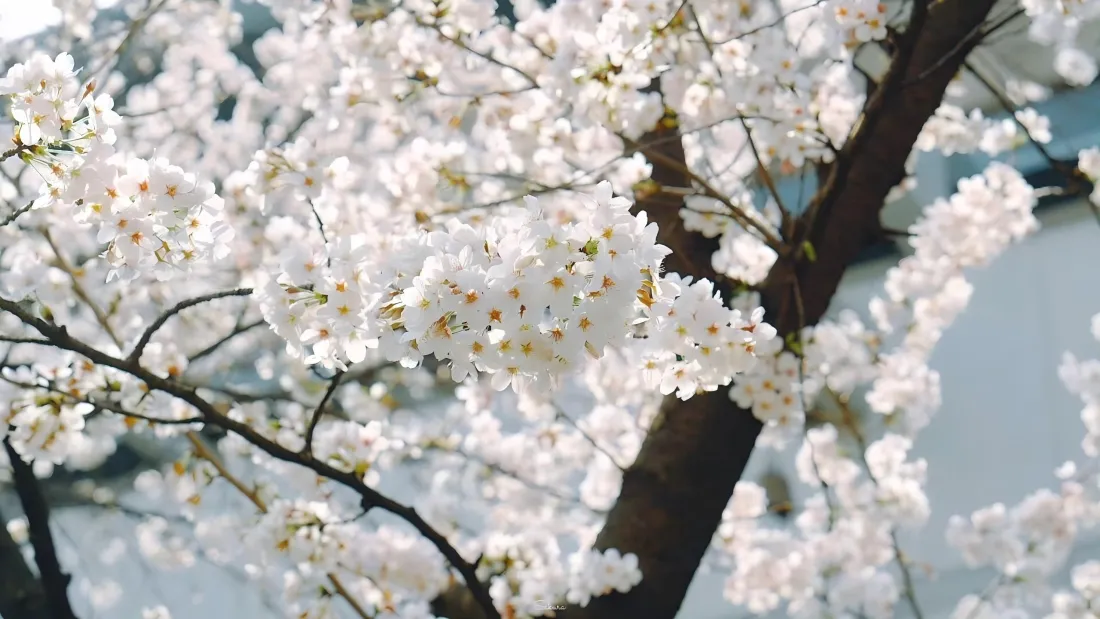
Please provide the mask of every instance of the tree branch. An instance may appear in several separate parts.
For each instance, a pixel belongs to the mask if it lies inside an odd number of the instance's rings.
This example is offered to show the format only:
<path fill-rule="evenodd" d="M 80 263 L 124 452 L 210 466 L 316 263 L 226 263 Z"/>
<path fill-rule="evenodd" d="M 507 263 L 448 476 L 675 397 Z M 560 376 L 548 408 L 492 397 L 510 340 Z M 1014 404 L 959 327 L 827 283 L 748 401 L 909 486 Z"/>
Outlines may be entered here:
<path fill-rule="evenodd" d="M 312 459 L 312 445 L 315 431 L 318 424 L 328 403 L 340 385 L 346 374 L 344 371 L 337 371 L 331 380 L 320 402 L 309 420 L 305 435 L 305 440 L 304 445 L 301 451 L 302 456 L 308 459 Z"/>
<path fill-rule="evenodd" d="M 879 213 L 891 188 L 904 177 L 904 164 L 923 125 L 939 105 L 948 84 L 980 37 L 967 39 L 969 32 L 981 26 L 997 0 L 944 0 L 930 6 L 926 0 L 916 2 L 909 26 L 900 38 L 891 67 L 876 90 L 852 136 L 838 154 L 828 178 L 810 204 L 817 205 L 795 222 L 796 238 L 811 242 L 818 260 L 806 259 L 802 241 L 794 242 L 791 256 L 781 256 L 761 289 L 768 320 L 784 336 L 797 330 L 800 323 L 815 324 L 824 314 L 848 265 L 855 259 L 864 243 L 879 233 Z M 625 617 L 674 618 L 753 449 L 762 424 L 747 410 L 739 410 L 723 390 L 699 395 L 685 402 L 667 398 L 636 459 L 624 476 L 622 489 L 594 548 L 637 554 L 644 580 L 627 594 L 614 593 L 593 599 L 586 608 L 571 607 L 567 612 L 570 619 L 599 619 Z M 674 209 L 667 205 L 647 212 L 671 211 L 667 218 L 653 217 L 660 227 L 658 241 L 676 251 L 689 247 L 689 252 L 668 256 L 667 269 L 691 276 L 716 278 L 709 259 L 714 250 L 710 240 L 686 233 Z M 683 173 L 654 161 L 654 176 L 683 177 Z M 905 88 L 903 81 L 929 70 L 928 78 Z M 731 298 L 730 284 L 719 280 L 724 299 Z M 799 303 L 793 298 L 793 280 L 801 291 Z M 939 68 L 928 70 L 946 56 Z"/>
<path fill-rule="evenodd" d="M 0 512 L 0 574 L 4 574 L 0 581 L 0 617 L 7 619 L 41 619 L 48 616 L 46 597 L 41 583 L 27 565 L 20 547 L 14 540 L 6 527 L 7 519 Z"/>
<path fill-rule="evenodd" d="M 34 147 L 19 143 L 16 147 L 0 153 L 0 163 L 12 157 L 18 156 L 25 152 L 31 151 Z"/>
<path fill-rule="evenodd" d="M 194 407 L 208 423 L 238 435 L 273 458 L 305 467 L 320 476 L 345 487 L 359 495 L 364 509 L 378 508 L 402 518 L 433 544 L 437 549 L 462 576 L 473 595 L 489 619 L 502 619 L 487 590 L 477 578 L 475 566 L 464 559 L 446 537 L 424 520 L 414 508 L 400 503 L 368 486 L 354 472 L 341 470 L 327 463 L 314 459 L 306 459 L 300 454 L 262 435 L 259 431 L 247 424 L 233 419 L 221 413 L 209 402 L 198 395 L 195 387 L 185 386 L 173 380 L 163 378 L 133 363 L 102 352 L 72 337 L 64 326 L 55 325 L 32 315 L 11 300 L 0 298 L 0 310 L 9 312 L 36 330 L 56 347 L 79 354 L 96 364 L 121 370 L 143 381 L 152 390 L 162 391 Z"/>
<path fill-rule="evenodd" d="M 192 445 L 192 449 L 196 456 L 210 463 L 222 478 L 229 483 L 246 498 L 262 513 L 267 513 L 268 509 L 267 505 L 255 490 L 249 488 L 234 475 L 228 469 L 214 451 L 209 448 L 198 434 L 194 432 L 188 432 L 186 436 Z M 371 615 L 366 611 L 358 601 L 345 587 L 337 575 L 332 572 L 325 575 L 341 597 L 345 599 L 361 619 L 371 619 Z"/>
<path fill-rule="evenodd" d="M 155 333 L 173 316 L 188 308 L 221 298 L 251 295 L 253 291 L 250 287 L 217 292 L 179 302 L 163 313 L 144 331 L 127 360 L 130 364 L 137 364 L 145 348 Z"/>
<path fill-rule="evenodd" d="M 11 445 L 7 438 L 3 441 L 12 469 L 12 478 L 28 523 L 30 539 L 48 608 L 50 619 L 76 619 L 68 598 L 67 590 L 71 577 L 62 571 L 49 525 L 50 512 L 32 468 Z"/>
<path fill-rule="evenodd" d="M 261 319 L 236 327 L 227 335 L 209 346 L 189 357 L 188 361 L 189 365 L 200 359 L 204 358 L 215 352 L 222 346 L 237 336 L 247 332 L 262 325 L 267 324 L 265 320 Z"/>
<path fill-rule="evenodd" d="M 34 202 L 33 200 L 22 207 L 14 210 L 0 222 L 0 227 L 6 226 L 16 221 L 21 216 L 32 209 Z"/>

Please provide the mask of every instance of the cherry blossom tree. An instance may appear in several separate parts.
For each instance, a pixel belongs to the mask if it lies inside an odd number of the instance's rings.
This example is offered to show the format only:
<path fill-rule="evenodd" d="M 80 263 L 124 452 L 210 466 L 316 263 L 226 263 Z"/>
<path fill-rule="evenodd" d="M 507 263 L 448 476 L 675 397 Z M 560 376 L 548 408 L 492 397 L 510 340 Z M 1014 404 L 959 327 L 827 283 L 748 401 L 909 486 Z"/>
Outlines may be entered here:
<path fill-rule="evenodd" d="M 0 196 L 7 204 L 0 241 L 0 339 L 3 343 L 0 478 L 14 487 L 24 515 L 0 532 L 0 615 L 6 619 L 75 618 L 68 575 L 54 546 L 45 484 L 66 471 L 95 469 L 132 436 L 185 446 L 183 456 L 139 473 L 133 486 L 160 510 L 136 515 L 140 555 L 161 570 L 186 570 L 198 555 L 245 570 L 255 585 L 277 593 L 288 618 L 673 618 L 704 561 L 727 565 L 727 601 L 758 615 L 779 609 L 801 619 L 922 616 L 919 593 L 897 533 L 924 525 L 932 508 L 923 491 L 928 463 L 908 453 L 941 404 L 930 353 L 972 294 L 966 277 L 1039 228 L 1032 211 L 1045 193 L 1081 195 L 1099 206 L 1100 149 L 1063 162 L 1046 153 L 1052 121 L 1028 106 L 1041 86 L 990 81 L 967 60 L 983 41 L 1023 24 L 1034 46 L 1056 48 L 1052 70 L 1070 87 L 1093 83 L 1097 62 L 1075 43 L 1083 25 L 1100 14 L 1096 0 L 921 0 L 555 1 L 410 0 L 371 3 L 348 0 L 121 0 L 125 20 L 101 19 L 90 0 L 53 0 L 64 16 L 57 30 L 0 49 L 9 146 L 0 156 Z M 959 602 L 957 618 L 1100 617 L 1100 562 L 1072 566 L 1072 591 L 1051 587 L 1080 531 L 1100 521 L 1100 362 L 1066 357 L 1060 377 L 1083 402 L 1083 454 L 1016 507 L 998 505 L 953 520 L 946 535 L 971 565 L 995 567 L 999 580 Z M 863 249 L 888 235 L 880 211 L 913 189 L 916 158 L 931 153 L 984 152 L 995 162 L 931 205 L 906 233 L 913 251 L 891 270 L 866 322 L 851 312 L 825 317 L 842 276 Z M 751 451 L 798 443 L 798 477 L 817 491 L 786 529 L 760 519 L 777 502 L 761 486 L 740 479 Z M 1003 122 L 955 104 L 949 90 L 958 74 L 974 74 L 1011 115 Z M 1065 181 L 1057 187 L 1032 187 L 1004 157 L 1031 141 Z M 795 205 L 782 198 L 779 182 L 813 172 L 817 189 Z M 276 23 L 254 42 L 245 41 L 244 9 Z M 889 59 L 877 75 L 858 60 L 869 50 Z M 133 509 L 101 492 L 93 501 L 114 510 Z M 859 421 L 858 406 L 878 414 L 875 424 Z M 166 619 L 172 609 L 148 608 L 144 617 Z"/>

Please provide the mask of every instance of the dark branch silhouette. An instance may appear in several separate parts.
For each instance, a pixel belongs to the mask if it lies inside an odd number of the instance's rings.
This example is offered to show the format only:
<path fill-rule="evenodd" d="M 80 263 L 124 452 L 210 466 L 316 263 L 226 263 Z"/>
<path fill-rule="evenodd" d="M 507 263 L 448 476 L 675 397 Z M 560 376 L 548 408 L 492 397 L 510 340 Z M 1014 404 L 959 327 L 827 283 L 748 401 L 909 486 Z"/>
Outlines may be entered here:
<path fill-rule="evenodd" d="M 3 442 L 11 466 L 14 485 L 28 523 L 30 542 L 34 550 L 34 555 L 48 612 L 42 619 L 77 619 L 71 607 L 67 593 L 70 576 L 62 571 L 49 525 L 50 511 L 31 466 L 18 454 L 6 438 Z"/>
<path fill-rule="evenodd" d="M 7 619 L 40 619 L 48 616 L 46 597 L 41 583 L 25 562 L 21 549 L 4 525 L 8 521 L 4 514 L 0 512 L 0 572 L 3 576 L 0 580 L 0 617 Z"/>

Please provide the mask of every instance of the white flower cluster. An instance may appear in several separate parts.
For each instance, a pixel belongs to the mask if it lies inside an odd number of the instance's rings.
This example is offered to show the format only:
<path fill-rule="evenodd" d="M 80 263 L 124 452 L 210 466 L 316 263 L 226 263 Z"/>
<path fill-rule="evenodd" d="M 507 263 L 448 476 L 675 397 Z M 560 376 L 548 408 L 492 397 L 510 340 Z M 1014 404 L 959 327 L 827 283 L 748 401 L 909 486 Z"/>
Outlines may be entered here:
<path fill-rule="evenodd" d="M 317 418 L 310 455 L 373 486 L 396 457 L 423 459 L 429 480 L 416 509 L 470 548 L 486 547 L 478 570 L 503 616 L 522 618 L 638 585 L 638 558 L 588 549 L 666 393 L 685 398 L 734 382 L 728 396 L 766 424 L 760 444 L 776 446 L 803 436 L 807 412 L 826 389 L 840 405 L 873 382 L 869 403 L 898 424 L 871 446 L 830 424 L 806 433 L 796 464 L 802 481 L 819 489 L 790 530 L 766 529 L 764 490 L 740 483 L 722 522 L 721 544 L 736 559 L 726 596 L 758 613 L 785 605 L 791 617 L 892 617 L 905 592 L 893 572 L 906 569 L 892 534 L 928 519 L 924 461 L 910 457 L 913 434 L 939 405 L 938 375 L 927 364 L 930 348 L 970 296 L 961 270 L 984 262 L 1033 229 L 1033 191 L 1002 165 L 960 185 L 959 195 L 934 203 L 914 230 L 916 255 L 896 269 L 872 313 L 903 345 L 883 355 L 883 336 L 849 313 L 779 342 L 751 295 L 721 300 L 710 283 L 659 271 L 667 250 L 656 244 L 656 228 L 611 192 L 637 187 L 655 171 L 621 136 L 639 141 L 657 125 L 680 132 L 686 166 L 707 182 L 684 182 L 683 228 L 720 240 L 711 262 L 717 272 L 751 286 L 765 279 L 779 255 L 762 238 L 782 233 L 779 198 L 756 210 L 763 170 L 785 176 L 833 159 L 859 119 L 866 93 L 852 50 L 883 38 L 901 15 L 877 0 L 723 0 L 515 3 L 515 25 L 502 24 L 489 1 L 407 2 L 378 11 L 361 3 L 263 0 L 279 23 L 253 46 L 259 71 L 240 62 L 241 17 L 230 4 L 166 0 L 139 17 L 127 46 L 147 82 L 129 84 L 107 57 L 103 90 L 77 81 L 71 56 L 39 56 L 12 68 L 0 86 L 11 102 L 12 163 L 29 163 L 31 175 L 0 175 L 0 200 L 42 191 L 33 211 L 3 232 L 5 296 L 33 293 L 71 335 L 109 353 L 174 302 L 206 293 L 205 284 L 255 286 L 265 318 L 288 345 L 260 329 L 247 331 L 250 308 L 194 307 L 165 324 L 139 361 L 154 375 L 209 387 L 216 409 L 289 450 L 301 449 L 323 385 L 300 360 L 342 369 L 388 359 L 412 367 L 432 355 L 463 383 L 459 403 L 438 418 L 424 406 L 410 416 L 397 397 L 436 385 L 428 368 L 417 368 L 418 386 L 380 370 L 367 389 L 344 383 L 329 403 L 351 419 Z M 431 619 L 428 601 L 453 584 L 439 551 L 407 531 L 357 521 L 358 497 L 231 434 L 213 455 L 195 453 L 135 481 L 140 491 L 170 499 L 194 526 L 192 541 L 163 518 L 139 526 L 137 550 L 165 569 L 189 567 L 199 557 L 236 563 L 283 594 L 288 615 L 322 619 L 340 612 L 333 587 L 380 619 Z M 195 409 L 125 374 L 17 343 L 33 360 L 2 375 L 0 430 L 42 475 L 55 464 L 90 467 L 131 431 L 172 437 L 194 428 Z M 1062 469 L 1062 491 L 1037 494 L 1019 507 L 986 510 L 951 532 L 969 558 L 1015 576 L 1039 577 L 1055 569 L 1078 528 L 1098 519 L 1095 466 Z M 1029 138 L 1050 140 L 1050 122 L 1029 108 L 1004 121 L 945 104 L 923 129 L 918 151 L 1005 153 Z M 1021 0 L 1035 41 L 1055 47 L 1055 69 L 1072 85 L 1092 82 L 1097 62 L 1077 44 L 1084 22 L 1097 16 L 1098 0 Z M 1062 376 L 1084 402 L 1085 454 L 1100 452 L 1100 365 L 1069 359 Z M 1073 591 L 1044 596 L 1056 619 L 1094 619 L 1097 566 L 1091 562 L 1074 570 Z M 217 391 L 204 370 L 253 370 L 279 388 L 268 398 Z M 62 2 L 67 31 L 82 40 L 100 41 L 89 0 Z M 1016 619 L 1010 604 L 976 596 L 963 601 L 957 619 Z M 583 364 L 589 394 L 566 407 L 544 394 Z M 133 416 L 100 411 L 49 389 L 107 398 Z M 233 329 L 233 340 L 210 352 L 191 339 L 198 324 L 214 338 Z M 209 277 L 157 282 L 199 263 L 214 266 Z M 1044 89 L 1009 83 L 1005 90 L 1021 107 Z M 1080 171 L 1100 179 L 1100 150 L 1081 152 Z M 51 260 L 36 228 L 64 241 Z M 486 513 L 484 530 L 468 531 L 466 511 Z M 220 184 L 231 208 L 185 168 Z M 526 213 L 511 217 L 520 195 L 536 191 Z M 592 200 L 570 194 L 605 179 Z M 582 550 L 566 560 L 556 548 L 563 541 Z M 125 98 L 126 124 L 106 91 Z M 3 325 L 12 338 L 28 335 L 17 321 Z"/>
<path fill-rule="evenodd" d="M 765 490 L 750 482 L 739 482 L 727 508 L 717 536 L 717 544 L 735 557 L 735 567 L 726 584 L 725 595 L 731 602 L 742 605 L 755 614 L 765 614 L 785 604 L 791 617 L 846 616 L 850 613 L 880 619 L 892 618 L 901 592 L 887 566 L 894 558 L 892 532 L 899 527 L 920 527 L 931 513 L 923 489 L 927 466 L 924 460 L 908 460 L 911 440 L 890 433 L 868 447 L 866 454 L 866 475 L 856 462 L 843 455 L 835 427 L 826 426 L 809 431 L 795 462 L 802 482 L 816 486 L 827 484 L 831 499 L 820 493 L 805 503 L 793 529 L 770 528 L 757 521 L 767 510 Z"/>
<path fill-rule="evenodd" d="M 1094 147 L 1080 151 L 1078 158 L 1078 169 L 1095 185 L 1088 199 L 1095 205 L 1100 205 L 1100 148 Z"/>
<path fill-rule="evenodd" d="M 1093 53 L 1088 50 L 1088 44 L 1080 40 L 1082 32 L 1088 32 L 1084 26 L 1100 17 L 1100 3 L 1095 0 L 1019 0 L 1031 21 L 1028 33 L 1030 39 L 1038 44 L 1055 47 L 1054 71 L 1072 86 L 1086 86 L 1092 83 L 1100 71 Z"/>
<path fill-rule="evenodd" d="M 1076 566 L 1073 570 L 1071 577 L 1073 591 L 1063 591 L 1056 593 L 1053 599 L 1053 613 L 1047 616 L 1046 619 L 1100 619 L 1100 561 L 1090 561 Z"/>
<path fill-rule="evenodd" d="M 944 102 L 925 124 L 915 144 L 917 149 L 924 152 L 938 151 L 945 155 L 973 153 L 980 151 L 991 157 L 1013 150 L 1031 140 L 1044 144 L 1052 141 L 1049 118 L 1042 116 L 1033 108 L 1020 109 L 1014 113 L 1015 119 L 1009 118 L 998 120 L 986 118 L 980 109 L 974 109 L 967 113 L 960 107 Z"/>
<path fill-rule="evenodd" d="M 108 244 L 106 259 L 114 267 L 109 277 L 132 281 L 142 273 L 151 273 L 163 280 L 200 262 L 225 258 L 233 231 L 221 220 L 222 200 L 215 195 L 213 183 L 203 181 L 160 158 L 150 161 L 125 158 L 115 152 L 113 126 L 120 123 L 109 94 L 93 98 L 94 84 L 89 84 L 81 90 L 71 56 L 61 53 L 55 60 L 39 54 L 26 64 L 15 64 L 0 83 L 0 94 L 9 95 L 22 157 L 45 178 L 41 196 L 35 203 L 36 209 L 56 205 L 72 210 L 74 221 L 98 227 L 97 242 Z M 78 118 L 81 109 L 87 107 L 87 114 Z"/>
<path fill-rule="evenodd" d="M 904 414 L 902 425 L 913 431 L 925 426 L 940 403 L 938 374 L 926 365 L 934 345 L 967 304 L 972 290 L 963 273 L 966 268 L 984 266 L 1014 243 L 1038 229 L 1038 223 L 1032 212 L 1037 202 L 1034 190 L 1013 167 L 995 161 L 980 175 L 958 181 L 958 192 L 948 199 L 939 199 L 925 209 L 922 219 L 911 227 L 910 243 L 916 251 L 888 272 L 885 287 L 887 299 L 872 299 L 871 310 L 880 330 L 889 334 L 902 325 L 907 325 L 902 345 L 879 358 L 877 378 L 866 399 L 873 411 L 883 414 Z"/>
<path fill-rule="evenodd" d="M 1009 616 L 1030 617 L 1045 609 L 1054 610 L 1045 619 L 1094 619 L 1100 615 L 1100 564 L 1092 561 L 1077 565 L 1072 572 L 1073 592 L 1060 591 L 1050 594 L 1048 580 L 1063 568 L 1078 537 L 1085 531 L 1100 526 L 1100 360 L 1080 362 L 1068 352 L 1058 373 L 1066 387 L 1086 404 L 1080 415 L 1087 432 L 1082 444 L 1086 459 L 1082 462 L 1066 462 L 1055 472 L 1062 483 L 1058 491 L 1039 489 L 1011 509 L 1000 503 L 975 511 L 968 518 L 953 516 L 948 524 L 947 541 L 960 551 L 968 564 L 974 567 L 991 566 L 1002 576 L 986 596 L 969 595 L 961 600 L 953 617 L 971 616 L 992 619 Z M 1100 314 L 1093 318 L 1094 338 L 1100 341 Z"/>
<path fill-rule="evenodd" d="M 859 43 L 881 40 L 887 37 L 887 5 L 879 0 L 834 0 L 831 5 L 838 24 L 848 31 L 850 40 Z"/>
<path fill-rule="evenodd" d="M 1087 430 L 1082 445 L 1083 450 L 1089 457 L 1100 458 L 1100 360 L 1079 361 L 1070 353 L 1066 353 L 1058 374 L 1069 391 L 1081 398 L 1085 405 L 1081 412 L 1081 418 Z M 1094 325 L 1100 324 L 1100 314 L 1094 320 Z M 1098 333 L 1094 327 L 1094 335 Z"/>
<path fill-rule="evenodd" d="M 646 365 L 652 383 L 664 394 L 676 393 L 682 399 L 688 399 L 698 391 L 712 391 L 728 383 L 732 377 L 750 369 L 754 366 L 756 345 L 775 341 L 776 328 L 762 322 L 764 310 L 758 307 L 746 321 L 739 310 L 728 308 L 708 280 L 691 283 L 691 278 L 681 279 L 673 274 L 660 281 L 657 302 L 650 307 L 654 319 L 647 325 L 651 328 Z"/>
<path fill-rule="evenodd" d="M 751 365 L 755 343 L 773 338 L 774 329 L 762 322 L 762 310 L 743 321 L 740 312 L 726 309 L 708 281 L 692 282 L 659 275 L 661 262 L 669 250 L 655 242 L 657 229 L 642 213 L 632 216 L 628 200 L 612 196 L 611 184 L 603 182 L 586 202 L 582 220 L 556 227 L 544 218 L 535 198 L 527 198 L 527 216 L 519 226 L 476 229 L 454 222 L 447 231 L 419 232 L 397 241 L 386 255 L 372 254 L 354 239 L 330 245 L 328 254 L 298 248 L 285 255 L 281 271 L 258 291 L 266 319 L 296 352 L 312 346 L 307 362 L 345 367 L 364 358 L 367 347 L 378 347 L 390 358 L 413 366 L 428 354 L 449 362 L 454 381 L 486 372 L 495 388 L 550 390 L 559 376 L 578 367 L 585 357 L 600 358 L 608 346 L 622 346 L 649 319 L 645 332 L 655 345 L 646 365 L 665 394 L 677 390 L 684 399 L 700 389 L 711 391 Z"/>
<path fill-rule="evenodd" d="M 578 550 L 563 561 L 556 543 L 545 539 L 527 540 L 514 536 L 497 535 L 491 538 L 483 556 L 486 565 L 506 571 L 506 575 L 494 576 L 491 580 L 490 592 L 498 609 L 507 617 L 519 619 L 556 615 L 551 611 L 568 603 L 587 607 L 592 598 L 616 592 L 625 593 L 641 582 L 642 576 L 636 555 L 629 553 L 624 555 L 613 549 L 602 552 L 594 549 Z"/>
<path fill-rule="evenodd" d="M 603 552 L 594 549 L 587 552 L 580 552 L 570 556 L 570 587 L 567 597 L 568 601 L 586 607 L 591 598 L 609 594 L 613 591 L 625 593 L 641 582 L 642 574 L 638 565 L 638 557 L 631 553 L 623 555 L 614 549 Z"/>
<path fill-rule="evenodd" d="M 734 376 L 729 398 L 766 424 L 760 442 L 764 445 L 780 447 L 800 435 L 805 419 L 805 408 L 816 398 L 823 386 L 845 397 L 862 384 L 875 381 L 866 399 L 876 413 L 901 416 L 902 426 L 913 432 L 926 424 L 939 404 L 939 375 L 927 366 L 928 356 L 944 330 L 967 304 L 971 288 L 963 276 L 963 269 L 984 265 L 1039 226 L 1032 213 L 1036 200 L 1034 192 L 1014 168 L 995 162 L 981 175 L 959 181 L 958 193 L 927 206 L 922 219 L 912 226 L 910 243 L 916 251 L 888 272 L 885 287 L 889 299 L 874 298 L 870 307 L 883 334 L 889 334 L 904 324 L 908 325 L 902 347 L 879 355 L 880 334 L 870 333 L 854 313 L 843 314 L 838 322 L 825 320 L 801 333 L 803 362 L 777 342 L 757 348 L 755 365 Z"/>
<path fill-rule="evenodd" d="M 9 383 L 0 383 L 0 397 L 6 402 L 4 410 L 0 410 L 0 439 L 9 439 L 15 449 L 27 459 L 60 464 L 72 455 L 73 443 L 80 443 L 85 425 L 85 416 L 93 410 L 94 406 L 84 403 L 75 403 L 63 397 L 44 397 L 31 390 L 13 388 Z M 27 367 L 14 369 L 5 367 L 2 371 L 5 380 L 23 384 L 36 384 L 36 373 Z"/>
<path fill-rule="evenodd" d="M 380 589 L 379 610 L 393 610 L 407 603 L 413 603 L 432 598 L 448 586 L 448 574 L 443 558 L 428 541 L 420 537 L 399 532 L 384 526 L 372 532 L 341 519 L 327 502 L 279 499 L 244 533 L 248 549 L 258 549 L 260 554 L 258 566 L 273 571 L 280 569 L 280 559 L 289 559 L 292 565 L 309 566 L 297 572 L 319 585 L 323 583 L 325 574 L 347 571 L 369 579 Z M 373 549 L 369 554 L 355 550 L 367 547 Z"/>

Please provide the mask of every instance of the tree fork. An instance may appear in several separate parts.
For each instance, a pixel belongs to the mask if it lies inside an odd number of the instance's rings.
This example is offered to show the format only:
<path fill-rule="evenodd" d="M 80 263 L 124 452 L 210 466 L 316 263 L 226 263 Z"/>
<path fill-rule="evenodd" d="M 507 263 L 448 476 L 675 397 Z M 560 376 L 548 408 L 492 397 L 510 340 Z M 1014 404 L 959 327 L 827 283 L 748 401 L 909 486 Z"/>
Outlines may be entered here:
<path fill-rule="evenodd" d="M 998 0 L 917 0 L 908 26 L 895 47 L 889 71 L 870 96 L 853 134 L 841 150 L 805 214 L 795 221 L 791 252 L 777 260 L 760 290 L 767 319 L 784 337 L 823 317 L 846 269 L 867 243 L 880 233 L 880 213 L 888 192 L 905 177 L 904 165 L 925 122 L 935 113 L 949 84 L 970 52 L 981 42 L 982 25 Z M 721 515 L 747 463 L 762 425 L 749 411 L 737 408 L 723 389 L 682 401 L 670 396 L 664 402 L 634 463 L 626 470 L 620 494 L 595 542 L 595 549 L 637 554 L 644 580 L 627 594 L 613 593 L 593 599 L 586 608 L 570 607 L 559 615 L 568 619 L 674 619 L 721 519 Z M 659 227 L 658 241 L 674 250 L 665 260 L 666 270 L 713 280 L 725 299 L 731 298 L 733 285 L 715 272 L 710 262 L 718 241 L 687 232 L 679 215 L 683 195 L 659 191 L 660 186 L 691 187 L 675 122 L 662 123 L 640 141 L 661 156 L 653 158 L 652 187 L 637 197 L 635 211 L 644 210 Z M 482 619 L 464 600 L 468 593 L 453 590 L 437 599 L 432 610 L 452 619 Z M 678 161 L 680 166 L 661 164 L 653 159 Z"/>
<path fill-rule="evenodd" d="M 904 178 L 904 164 L 924 124 L 940 105 L 946 88 L 968 54 L 982 40 L 978 33 L 997 0 L 942 0 L 935 3 L 917 1 L 910 28 L 902 36 L 887 75 L 873 95 L 857 128 L 830 168 L 829 177 L 796 225 L 795 254 L 777 261 L 762 288 L 762 302 L 767 312 L 766 319 L 778 328 L 781 337 L 798 331 L 801 324 L 814 324 L 824 315 L 845 271 L 868 240 L 878 233 L 880 212 L 888 192 Z M 593 599 L 586 608 L 571 608 L 562 614 L 570 619 L 674 619 L 719 523 L 736 482 L 740 479 L 762 426 L 749 411 L 737 408 L 722 389 L 683 401 L 667 398 L 635 461 L 624 476 L 621 493 L 594 545 L 601 550 L 613 548 L 638 555 L 644 580 L 627 594 L 614 593 Z M 675 205 L 644 200 L 638 203 L 660 226 L 659 242 L 686 253 L 669 256 L 668 270 L 715 279 L 706 239 L 684 232 Z M 801 239 L 814 246 L 816 261 L 803 254 Z M 654 181 L 673 172 L 654 164 Z M 720 287 L 727 299 L 729 285 Z"/>

